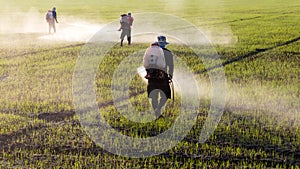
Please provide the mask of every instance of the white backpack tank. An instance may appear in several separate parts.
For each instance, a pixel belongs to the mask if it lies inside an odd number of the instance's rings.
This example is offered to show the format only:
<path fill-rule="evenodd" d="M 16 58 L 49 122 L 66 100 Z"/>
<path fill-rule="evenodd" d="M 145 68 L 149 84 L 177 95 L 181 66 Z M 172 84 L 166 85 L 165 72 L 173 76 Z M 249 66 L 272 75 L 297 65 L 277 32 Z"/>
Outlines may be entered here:
<path fill-rule="evenodd" d="M 123 22 L 129 23 L 128 22 L 128 17 L 126 16 L 122 16 L 120 19 L 121 24 Z"/>
<path fill-rule="evenodd" d="M 46 15 L 46 19 L 49 20 L 53 19 L 54 18 L 53 15 L 52 11 L 48 11 Z"/>
<path fill-rule="evenodd" d="M 151 46 L 147 48 L 143 58 L 143 64 L 146 69 L 152 68 L 157 69 L 164 69 L 166 66 L 166 64 L 163 49 L 157 45 L 156 44 L 152 44 Z"/>

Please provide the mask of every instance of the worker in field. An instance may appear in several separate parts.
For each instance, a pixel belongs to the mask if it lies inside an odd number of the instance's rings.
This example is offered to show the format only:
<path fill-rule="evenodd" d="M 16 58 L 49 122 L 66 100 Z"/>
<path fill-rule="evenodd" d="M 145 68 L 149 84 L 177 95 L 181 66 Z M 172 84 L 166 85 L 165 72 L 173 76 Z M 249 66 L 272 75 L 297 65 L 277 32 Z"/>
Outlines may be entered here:
<path fill-rule="evenodd" d="M 161 116 L 161 110 L 166 103 L 168 98 L 169 100 L 171 97 L 170 81 L 172 80 L 174 68 L 173 60 L 173 56 L 170 50 L 165 47 L 168 43 L 165 36 L 157 36 L 158 41 L 152 44 L 145 52 L 143 60 L 145 69 L 147 73 L 145 77 L 148 81 L 147 90 L 148 96 L 151 100 L 151 103 L 155 113 L 156 117 Z"/>
<path fill-rule="evenodd" d="M 134 19 L 131 14 L 131 12 L 129 12 L 128 15 L 128 20 L 130 28 L 129 33 L 129 37 L 127 37 L 128 43 L 130 46 L 131 42 L 131 31 Z"/>
<path fill-rule="evenodd" d="M 57 16 L 56 7 L 53 7 L 52 11 L 53 17 L 56 23 L 58 23 Z"/>
<path fill-rule="evenodd" d="M 53 13 L 51 10 L 47 10 L 49 11 L 46 13 L 46 21 L 48 22 L 49 28 L 49 35 L 51 33 L 51 29 L 55 30 L 53 31 L 56 32 L 55 23 Z"/>
<path fill-rule="evenodd" d="M 131 14 L 131 12 L 129 12 L 128 15 L 128 21 L 130 26 L 134 25 L 133 24 L 134 19 Z"/>
<path fill-rule="evenodd" d="M 120 37 L 121 41 L 120 45 L 123 46 L 123 43 L 125 36 L 127 37 L 128 45 L 132 44 L 131 43 L 131 27 L 129 23 L 129 20 L 127 14 L 122 14 L 121 16 L 120 23 L 121 27 L 120 27 L 119 31 L 122 31 Z"/>

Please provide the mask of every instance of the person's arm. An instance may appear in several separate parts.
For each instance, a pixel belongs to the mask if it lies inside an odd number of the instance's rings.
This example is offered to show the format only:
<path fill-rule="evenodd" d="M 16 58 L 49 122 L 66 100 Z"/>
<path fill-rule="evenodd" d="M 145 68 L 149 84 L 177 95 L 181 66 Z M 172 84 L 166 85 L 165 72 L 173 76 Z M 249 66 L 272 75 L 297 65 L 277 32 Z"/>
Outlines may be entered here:
<path fill-rule="evenodd" d="M 123 29 L 123 22 L 120 21 L 120 28 L 117 30 L 120 31 Z"/>
<path fill-rule="evenodd" d="M 54 18 L 56 22 L 57 23 L 58 23 L 57 18 L 57 12 L 55 10 L 54 14 Z"/>
<path fill-rule="evenodd" d="M 166 61 L 167 67 L 167 71 L 168 75 L 172 76 L 169 78 L 172 78 L 173 77 L 174 67 L 173 54 L 168 49 L 164 49 L 164 53 Z"/>
<path fill-rule="evenodd" d="M 173 56 L 171 52 L 170 51 L 171 59 L 170 57 L 169 71 L 169 75 L 172 77 L 170 77 L 172 80 L 174 69 L 174 65 Z"/>

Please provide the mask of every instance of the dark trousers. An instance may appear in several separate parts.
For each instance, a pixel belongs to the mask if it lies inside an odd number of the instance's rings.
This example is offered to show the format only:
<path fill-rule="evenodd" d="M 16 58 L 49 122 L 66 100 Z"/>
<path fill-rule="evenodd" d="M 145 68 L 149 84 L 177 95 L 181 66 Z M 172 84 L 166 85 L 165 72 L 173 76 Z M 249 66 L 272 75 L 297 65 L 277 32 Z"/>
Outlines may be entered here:
<path fill-rule="evenodd" d="M 166 104 L 167 100 L 171 98 L 171 90 L 169 85 L 169 81 L 166 77 L 165 79 L 148 79 L 148 84 L 147 89 L 148 97 L 152 99 L 151 100 L 152 106 L 155 111 L 156 115 L 159 116 L 161 108 Z"/>

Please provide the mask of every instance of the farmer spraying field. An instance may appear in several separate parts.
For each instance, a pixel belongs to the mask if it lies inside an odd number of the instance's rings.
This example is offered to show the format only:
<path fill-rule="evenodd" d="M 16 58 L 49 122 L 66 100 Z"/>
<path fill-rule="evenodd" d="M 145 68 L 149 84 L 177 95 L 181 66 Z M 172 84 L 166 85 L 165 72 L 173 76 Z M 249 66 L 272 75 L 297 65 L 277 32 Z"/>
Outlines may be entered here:
<path fill-rule="evenodd" d="M 129 24 L 130 28 L 129 33 L 129 37 L 127 37 L 128 43 L 130 46 L 131 42 L 131 28 L 133 24 L 134 18 L 132 17 L 130 11 L 128 14 L 128 19 L 127 17 Z"/>
<path fill-rule="evenodd" d="M 122 31 L 120 37 L 121 41 L 120 45 L 123 46 L 123 43 L 125 36 L 127 37 L 128 45 L 132 44 L 131 43 L 131 27 L 133 23 L 133 19 L 134 20 L 132 16 L 131 17 L 131 13 L 128 13 L 128 15 L 126 14 L 122 14 L 121 17 L 120 22 L 121 26 L 119 30 L 117 31 Z"/>
<path fill-rule="evenodd" d="M 171 91 L 169 83 L 172 79 L 174 70 L 173 57 L 172 53 L 164 46 L 168 44 L 165 36 L 158 36 L 158 42 L 153 43 L 146 51 L 143 59 L 145 68 L 147 73 L 145 77 L 148 81 L 147 92 L 148 96 L 151 100 L 152 106 L 155 112 L 156 117 L 160 117 L 162 107 L 166 104 L 167 100 L 171 98 Z"/>
<path fill-rule="evenodd" d="M 52 10 L 48 10 L 47 14 L 46 15 L 46 21 L 48 22 L 49 26 L 49 34 L 51 33 L 51 29 L 53 29 L 54 33 L 56 33 L 56 29 L 55 22 L 58 23 L 57 18 L 56 6 L 55 8 L 54 6 Z"/>
<path fill-rule="evenodd" d="M 56 23 L 58 23 L 57 16 L 56 7 L 53 7 L 52 11 L 53 17 Z"/>

